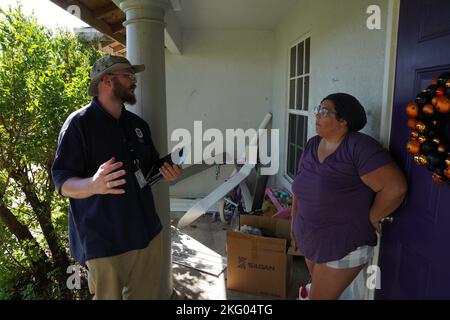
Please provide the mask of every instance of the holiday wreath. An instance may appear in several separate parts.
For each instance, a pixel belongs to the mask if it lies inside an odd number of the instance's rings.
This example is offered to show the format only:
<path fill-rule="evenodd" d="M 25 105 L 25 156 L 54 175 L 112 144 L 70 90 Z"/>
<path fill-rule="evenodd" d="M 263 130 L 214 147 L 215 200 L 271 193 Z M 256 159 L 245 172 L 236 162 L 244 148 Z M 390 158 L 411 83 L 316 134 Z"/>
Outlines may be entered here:
<path fill-rule="evenodd" d="M 413 155 L 414 162 L 418 165 L 426 167 L 433 172 L 432 177 L 435 182 L 440 184 L 445 182 L 450 186 L 450 146 L 449 142 L 450 120 L 450 71 L 442 74 L 437 78 L 432 80 L 431 85 L 417 95 L 414 101 L 407 104 L 406 111 L 408 118 L 408 126 L 410 129 L 410 140 L 407 144 L 407 151 Z"/>

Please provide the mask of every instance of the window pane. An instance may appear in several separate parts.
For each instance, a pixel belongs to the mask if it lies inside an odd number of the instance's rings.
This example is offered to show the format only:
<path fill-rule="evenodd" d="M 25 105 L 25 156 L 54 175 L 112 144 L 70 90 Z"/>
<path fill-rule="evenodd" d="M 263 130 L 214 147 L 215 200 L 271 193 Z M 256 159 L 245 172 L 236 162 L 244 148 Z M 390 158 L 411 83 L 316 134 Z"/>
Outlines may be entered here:
<path fill-rule="evenodd" d="M 292 80 L 290 80 L 289 97 L 289 108 L 291 109 L 295 109 L 295 86 L 296 80 L 294 79 Z"/>
<path fill-rule="evenodd" d="M 305 73 L 309 73 L 310 71 L 310 38 L 307 38 L 305 42 Z"/>
<path fill-rule="evenodd" d="M 297 128 L 296 123 L 296 116 L 292 114 L 289 114 L 289 130 L 288 143 L 294 143 L 295 145 L 296 134 L 297 130 L 295 129 Z"/>
<path fill-rule="evenodd" d="M 297 47 L 295 45 L 292 49 L 291 47 L 290 67 L 290 76 L 291 78 L 295 76 L 296 72 L 296 51 Z"/>
<path fill-rule="evenodd" d="M 297 166 L 302 152 L 306 143 L 307 131 L 307 123 L 308 117 L 299 115 L 289 114 L 289 125 L 288 144 L 287 169 L 287 174 L 292 178 L 294 178 L 297 172 Z"/>
<path fill-rule="evenodd" d="M 298 171 L 298 167 L 299 161 L 301 157 L 303 150 L 303 148 L 296 148 L 295 152 L 296 152 L 297 157 L 294 170 L 295 174 L 296 175 Z"/>
<path fill-rule="evenodd" d="M 287 170 L 287 174 L 292 178 L 296 177 L 295 176 L 295 152 L 296 150 L 295 145 L 291 144 L 289 144 L 288 149 L 288 157 Z"/>
<path fill-rule="evenodd" d="M 307 141 L 308 125 L 308 118 L 309 117 L 305 116 L 303 118 L 303 140 L 299 144 L 303 149 L 305 146 Z"/>
<path fill-rule="evenodd" d="M 297 94 L 296 105 L 296 109 L 301 110 L 302 110 L 303 104 L 303 78 L 298 78 L 297 81 Z"/>
<path fill-rule="evenodd" d="M 303 147 L 304 133 L 305 120 L 305 116 L 297 116 L 297 121 L 296 142 L 295 142 L 297 146 Z"/>
<path fill-rule="evenodd" d="M 308 111 L 309 107 L 309 76 L 306 76 L 304 82 L 304 102 L 303 109 L 307 111 Z"/>
<path fill-rule="evenodd" d="M 304 54 L 304 42 L 301 42 L 298 46 L 297 63 L 297 75 L 301 75 L 305 72 L 303 72 L 303 68 L 304 62 L 303 64 Z"/>

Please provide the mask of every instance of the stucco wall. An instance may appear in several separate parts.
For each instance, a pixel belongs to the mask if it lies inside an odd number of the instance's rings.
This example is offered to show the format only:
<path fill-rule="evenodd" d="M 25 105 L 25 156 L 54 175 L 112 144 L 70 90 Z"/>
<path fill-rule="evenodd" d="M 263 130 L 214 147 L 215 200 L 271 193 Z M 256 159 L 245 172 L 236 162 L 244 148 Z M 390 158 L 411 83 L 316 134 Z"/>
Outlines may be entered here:
<path fill-rule="evenodd" d="M 271 110 L 272 104 L 271 98 L 273 81 L 272 70 L 274 43 L 274 32 L 267 31 L 225 30 L 183 30 L 183 55 L 173 55 L 166 51 L 167 110 L 169 140 L 173 130 L 177 128 L 185 128 L 193 132 L 194 121 L 203 121 L 203 131 L 209 128 L 217 128 L 223 130 L 227 128 L 257 128 L 265 113 Z M 216 186 L 222 183 L 232 170 L 231 166 L 222 167 L 219 179 L 215 180 L 215 170 L 211 169 L 181 182 L 175 186 L 171 187 L 171 196 L 178 197 L 194 197 L 206 195 Z M 168 147 L 172 147 L 175 143 L 171 143 Z"/>
<path fill-rule="evenodd" d="M 380 135 L 380 119 L 383 99 L 382 98 L 385 62 L 386 23 L 387 15 L 387 0 L 347 0 L 343 1 L 327 0 L 302 0 L 278 26 L 275 31 L 275 49 L 273 67 L 273 111 L 274 115 L 273 128 L 280 128 L 280 161 L 281 167 L 276 179 L 277 184 L 290 187 L 290 183 L 284 178 L 285 166 L 285 154 L 287 115 L 287 97 L 288 65 L 289 49 L 304 35 L 309 33 L 311 37 L 311 72 L 309 105 L 310 113 L 308 128 L 308 137 L 315 135 L 314 128 L 315 119 L 311 110 L 327 95 L 334 92 L 347 92 L 357 97 L 366 109 L 368 117 L 368 124 L 362 131 L 378 139 Z M 381 30 L 369 30 L 366 26 L 366 21 L 369 16 L 366 12 L 368 5 L 379 5 L 381 10 Z"/>

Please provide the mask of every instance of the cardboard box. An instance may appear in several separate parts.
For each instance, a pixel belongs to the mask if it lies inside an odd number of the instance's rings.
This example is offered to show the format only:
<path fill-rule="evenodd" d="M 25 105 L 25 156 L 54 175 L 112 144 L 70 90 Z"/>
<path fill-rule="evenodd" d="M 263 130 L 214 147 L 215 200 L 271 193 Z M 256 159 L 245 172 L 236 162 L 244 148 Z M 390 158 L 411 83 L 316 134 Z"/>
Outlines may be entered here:
<path fill-rule="evenodd" d="M 270 217 L 262 216 L 242 215 L 240 218 L 240 226 L 246 225 L 255 227 L 263 231 L 263 233 L 272 236 L 260 236 L 239 232 L 231 231 L 227 231 L 227 288 L 238 291 L 249 293 L 280 299 L 286 299 L 287 284 L 290 274 L 290 257 L 287 253 L 287 245 L 290 238 L 290 224 L 289 220 L 281 219 L 274 219 Z"/>

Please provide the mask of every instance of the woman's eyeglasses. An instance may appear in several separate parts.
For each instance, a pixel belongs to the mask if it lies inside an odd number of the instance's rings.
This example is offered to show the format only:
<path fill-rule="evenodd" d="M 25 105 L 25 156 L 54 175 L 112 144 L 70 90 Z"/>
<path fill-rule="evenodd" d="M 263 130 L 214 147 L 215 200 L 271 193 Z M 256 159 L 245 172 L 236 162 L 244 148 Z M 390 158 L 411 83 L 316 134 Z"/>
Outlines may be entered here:
<path fill-rule="evenodd" d="M 320 116 L 325 117 L 329 115 L 337 115 L 337 112 L 333 111 L 331 111 L 319 105 L 320 106 L 318 106 L 314 108 L 314 112 L 315 114 L 319 114 Z"/>

